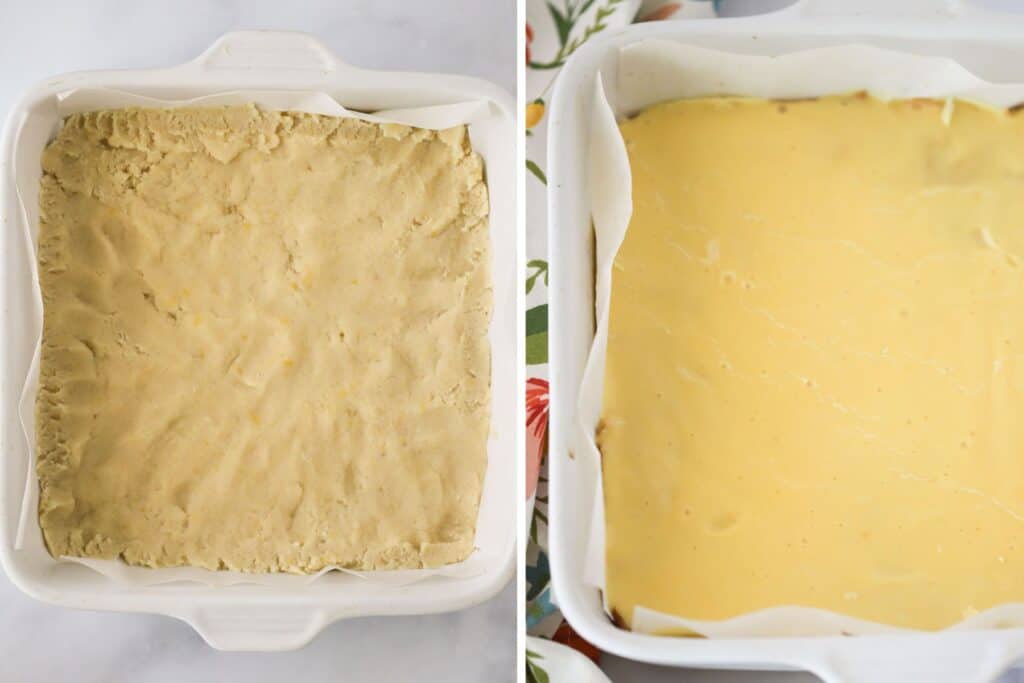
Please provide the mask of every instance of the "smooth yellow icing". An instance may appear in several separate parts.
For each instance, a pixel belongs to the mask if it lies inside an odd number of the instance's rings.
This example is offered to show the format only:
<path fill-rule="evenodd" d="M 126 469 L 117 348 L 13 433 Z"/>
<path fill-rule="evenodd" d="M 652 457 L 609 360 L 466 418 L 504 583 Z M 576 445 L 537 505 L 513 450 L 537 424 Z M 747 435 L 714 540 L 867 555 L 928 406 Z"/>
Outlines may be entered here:
<path fill-rule="evenodd" d="M 605 478 L 608 601 L 629 624 L 636 604 L 695 619 L 715 620 L 777 605 L 807 605 L 898 626 L 937 630 L 997 604 L 1024 599 L 1024 116 L 957 103 L 910 101 L 887 103 L 857 95 L 789 103 L 722 97 L 656 105 L 622 125 L 633 174 L 634 215 L 614 268 L 603 422 L 599 434 Z"/>

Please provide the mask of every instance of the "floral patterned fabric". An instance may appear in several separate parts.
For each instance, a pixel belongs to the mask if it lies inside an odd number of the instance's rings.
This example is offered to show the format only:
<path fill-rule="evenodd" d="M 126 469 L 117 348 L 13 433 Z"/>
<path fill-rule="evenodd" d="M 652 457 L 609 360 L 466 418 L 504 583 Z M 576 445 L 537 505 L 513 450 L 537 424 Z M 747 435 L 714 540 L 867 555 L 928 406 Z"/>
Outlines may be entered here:
<path fill-rule="evenodd" d="M 545 458 L 547 450 L 548 393 L 547 367 L 548 279 L 546 209 L 546 110 L 553 83 L 560 69 L 575 50 L 592 37 L 637 21 L 714 16 L 716 4 L 706 0 L 690 0 L 684 3 L 661 0 L 526 0 L 526 93 L 528 105 L 524 114 L 527 128 L 526 155 L 527 159 L 526 216 L 527 224 L 526 337 L 527 386 L 526 391 L 527 496 L 532 501 L 526 563 L 526 619 L 528 632 L 531 636 L 549 639 L 573 648 L 600 664 L 600 651 L 576 634 L 551 601 L 550 574 L 547 556 L 547 483 Z M 557 681 L 556 669 L 539 653 L 527 650 L 527 680 L 542 683 Z"/>

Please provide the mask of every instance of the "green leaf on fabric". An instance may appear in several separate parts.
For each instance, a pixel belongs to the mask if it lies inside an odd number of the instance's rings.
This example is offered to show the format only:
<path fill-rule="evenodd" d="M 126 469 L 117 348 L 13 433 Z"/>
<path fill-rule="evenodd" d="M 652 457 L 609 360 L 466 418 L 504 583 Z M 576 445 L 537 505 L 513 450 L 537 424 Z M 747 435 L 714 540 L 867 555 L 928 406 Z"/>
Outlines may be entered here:
<path fill-rule="evenodd" d="M 526 678 L 529 683 L 550 683 L 550 678 L 548 674 L 536 661 L 544 658 L 536 652 L 527 650 L 526 656 L 527 672 Z"/>
<path fill-rule="evenodd" d="M 526 160 L 526 166 L 528 170 L 543 183 L 546 185 L 547 183 L 546 175 L 544 173 L 536 163 L 531 160 Z"/>
<path fill-rule="evenodd" d="M 546 63 L 538 62 L 530 62 L 528 66 L 532 69 L 539 70 L 551 70 L 561 68 L 564 64 L 564 60 L 555 60 L 555 61 Z"/>
<path fill-rule="evenodd" d="M 547 261 L 539 259 L 534 259 L 527 262 L 527 270 L 534 269 L 536 270 L 526 278 L 526 294 L 530 294 L 534 287 L 538 278 L 543 275 L 544 286 L 548 286 L 548 265 Z"/>
<path fill-rule="evenodd" d="M 575 51 L 591 37 L 607 28 L 606 20 L 615 14 L 624 0 L 606 0 L 605 4 L 596 11 L 593 23 L 585 28 L 582 35 L 571 37 L 572 29 L 585 12 L 593 5 L 596 0 L 587 0 L 577 9 L 568 4 L 564 13 L 560 12 L 548 1 L 547 5 L 558 30 L 560 47 L 554 58 L 547 62 L 536 62 L 532 61 L 527 65 L 531 68 L 539 70 L 560 68 Z M 564 34 L 562 29 L 568 27 Z"/>
<path fill-rule="evenodd" d="M 548 332 L 544 332 L 526 337 L 526 361 L 528 365 L 534 365 L 548 363 Z"/>
<path fill-rule="evenodd" d="M 526 361 L 528 365 L 534 365 L 548 363 L 548 304 L 543 304 L 526 310 Z"/>
<path fill-rule="evenodd" d="M 558 36 L 560 45 L 564 45 L 573 26 L 572 17 L 562 13 L 550 2 L 546 3 L 549 12 L 556 27 L 556 31 Z"/>
<path fill-rule="evenodd" d="M 526 335 L 529 336 L 543 332 L 547 332 L 548 328 L 548 304 L 542 304 L 526 310 Z"/>

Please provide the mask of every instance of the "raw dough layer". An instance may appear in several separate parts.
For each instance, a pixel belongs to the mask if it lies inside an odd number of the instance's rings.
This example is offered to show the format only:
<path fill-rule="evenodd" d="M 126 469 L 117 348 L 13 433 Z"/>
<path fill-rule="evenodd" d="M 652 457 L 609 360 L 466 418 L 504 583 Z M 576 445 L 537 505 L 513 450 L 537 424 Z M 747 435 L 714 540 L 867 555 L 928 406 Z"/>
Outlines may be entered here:
<path fill-rule="evenodd" d="M 629 624 L 636 604 L 694 619 L 718 620 L 778 605 L 805 605 L 913 629 L 940 629 L 997 604 L 1024 601 L 1024 164 L 1024 114 L 940 101 L 882 102 L 868 97 L 846 96 L 787 102 L 714 97 L 655 106 L 621 125 L 632 168 L 634 213 L 614 268 L 601 445 L 604 456 L 608 601 Z"/>
<path fill-rule="evenodd" d="M 40 524 L 52 555 L 114 558 L 149 567 L 185 565 L 256 572 L 313 572 L 330 565 L 364 569 L 432 567 L 465 559 L 473 547 L 489 430 L 490 348 L 487 336 L 491 302 L 487 197 L 481 159 L 471 151 L 466 127 L 435 131 L 300 113 L 267 112 L 243 107 L 181 110 L 131 109 L 72 115 L 43 156 L 39 258 L 44 317 L 37 418 Z"/>

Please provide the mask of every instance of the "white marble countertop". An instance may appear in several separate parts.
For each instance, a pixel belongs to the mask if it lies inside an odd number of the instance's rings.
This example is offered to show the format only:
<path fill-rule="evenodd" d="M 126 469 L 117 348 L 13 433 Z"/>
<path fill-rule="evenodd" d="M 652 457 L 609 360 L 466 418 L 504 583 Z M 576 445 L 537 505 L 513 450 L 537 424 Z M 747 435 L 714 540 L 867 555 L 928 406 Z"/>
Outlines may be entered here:
<path fill-rule="evenodd" d="M 0 110 L 4 117 L 19 93 L 41 79 L 72 70 L 169 66 L 194 57 L 225 32 L 240 29 L 285 29 L 312 32 L 343 60 L 369 68 L 463 73 L 488 79 L 514 93 L 516 73 L 516 21 L 514 1 L 409 0 L 289 0 L 285 2 L 233 0 L 139 3 L 110 0 L 35 2 L 4 3 L 0 34 Z M 333 624 L 305 649 L 290 653 L 220 653 L 208 647 L 187 624 L 165 617 L 87 612 L 46 606 L 23 595 L 0 574 L 0 681 L 103 683 L 249 680 L 254 681 L 405 681 L 438 680 L 467 683 L 513 681 L 516 661 L 515 634 L 517 610 L 513 585 L 485 605 L 448 615 L 419 617 L 356 619 Z"/>

